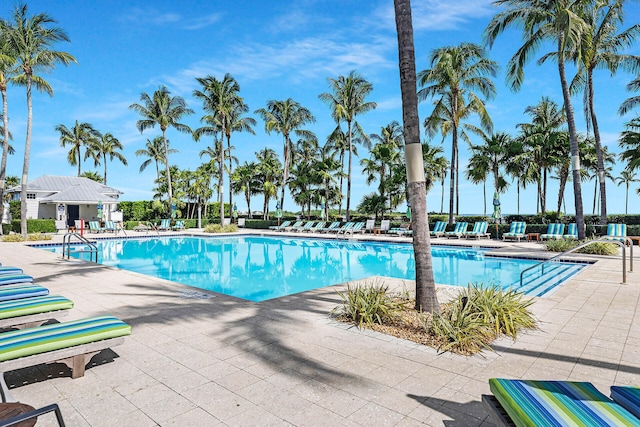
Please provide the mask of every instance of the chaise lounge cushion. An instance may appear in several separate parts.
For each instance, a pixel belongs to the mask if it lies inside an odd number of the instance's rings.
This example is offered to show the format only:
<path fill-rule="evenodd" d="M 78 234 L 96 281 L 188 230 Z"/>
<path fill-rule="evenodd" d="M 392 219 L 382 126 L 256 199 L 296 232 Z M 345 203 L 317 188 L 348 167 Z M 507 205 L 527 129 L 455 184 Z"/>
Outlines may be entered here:
<path fill-rule="evenodd" d="M 26 298 L 0 302 L 0 319 L 5 319 L 36 314 L 61 310 L 68 310 L 73 308 L 73 302 L 65 297 L 59 296 L 38 296 L 40 297 Z"/>
<path fill-rule="evenodd" d="M 17 267 L 9 266 L 0 266 L 0 275 L 15 274 L 22 274 L 23 270 Z"/>
<path fill-rule="evenodd" d="M 30 283 L 34 280 L 32 276 L 24 274 L 7 274 L 5 275 L 0 275 L 0 285 L 12 284 L 23 283 Z"/>
<path fill-rule="evenodd" d="M 41 296 L 45 296 L 49 294 L 49 290 L 46 288 L 36 284 L 27 283 L 21 284 L 4 286 L 0 286 L 0 301 L 14 300 L 17 299 L 28 298 Z"/>
<path fill-rule="evenodd" d="M 624 386 L 611 386 L 611 398 L 619 404 L 635 415 L 636 417 L 640 418 L 640 387 Z"/>

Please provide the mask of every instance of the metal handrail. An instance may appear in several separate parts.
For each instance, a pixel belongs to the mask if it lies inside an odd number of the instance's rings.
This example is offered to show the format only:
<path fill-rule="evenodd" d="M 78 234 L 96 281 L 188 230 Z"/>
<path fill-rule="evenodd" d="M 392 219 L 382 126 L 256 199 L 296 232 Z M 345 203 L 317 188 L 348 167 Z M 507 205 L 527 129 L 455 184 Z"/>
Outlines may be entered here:
<path fill-rule="evenodd" d="M 522 287 L 524 273 L 535 268 L 542 266 L 542 274 L 544 274 L 544 265 L 561 257 L 596 242 L 605 241 L 608 243 L 614 243 L 622 247 L 622 273 L 623 277 L 622 284 L 626 284 L 626 243 L 630 243 L 630 272 L 633 272 L 633 241 L 625 236 L 623 242 L 616 240 L 611 240 L 608 236 L 603 236 L 594 240 L 590 240 L 568 250 L 527 268 L 522 271 L 520 275 L 520 287 Z"/>
<path fill-rule="evenodd" d="M 62 255 L 63 259 L 65 258 L 70 259 L 71 238 L 75 237 L 90 248 L 89 250 L 78 252 L 90 252 L 90 261 L 93 261 L 93 254 L 95 254 L 95 262 L 98 263 L 98 249 L 94 242 L 90 241 L 83 236 L 77 233 L 66 233 L 63 237 L 62 251 Z"/>

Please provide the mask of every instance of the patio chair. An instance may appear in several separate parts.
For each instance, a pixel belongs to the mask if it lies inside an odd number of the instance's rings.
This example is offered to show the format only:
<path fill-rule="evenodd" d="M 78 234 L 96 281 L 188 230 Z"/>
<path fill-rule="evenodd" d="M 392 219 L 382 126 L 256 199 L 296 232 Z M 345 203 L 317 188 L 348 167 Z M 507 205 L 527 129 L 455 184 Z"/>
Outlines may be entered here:
<path fill-rule="evenodd" d="M 74 305 L 72 301 L 62 296 L 48 296 L 42 296 L 10 300 L 0 302 L 0 328 L 17 327 L 32 327 L 37 326 L 51 319 L 55 319 L 66 316 L 68 312 Z"/>
<path fill-rule="evenodd" d="M 159 226 L 157 226 L 157 230 L 160 231 L 169 231 L 171 228 L 171 220 L 169 219 L 161 219 L 161 222 Z"/>
<path fill-rule="evenodd" d="M 293 225 L 280 228 L 278 231 L 291 231 L 297 228 L 301 228 L 304 222 L 305 221 L 296 221 Z"/>
<path fill-rule="evenodd" d="M 364 234 L 365 230 L 364 228 L 365 226 L 365 222 L 356 222 L 352 227 L 345 230 L 341 233 L 340 232 L 337 234 L 344 234 L 342 235 L 350 234 L 353 236 L 354 233 L 360 233 Z"/>
<path fill-rule="evenodd" d="M 172 229 L 177 231 L 180 230 L 184 230 L 185 228 L 185 224 L 183 220 L 177 220 L 175 224 L 172 228 Z"/>
<path fill-rule="evenodd" d="M 611 398 L 617 403 L 625 408 L 635 416 L 640 418 L 640 387 L 628 386 L 610 386 Z"/>
<path fill-rule="evenodd" d="M 116 227 L 114 221 L 112 221 L 108 220 L 110 221 L 105 221 L 104 231 L 107 232 L 114 232 L 116 231 Z"/>
<path fill-rule="evenodd" d="M 231 224 L 231 218 L 223 218 L 222 224 L 223 226 L 227 226 Z"/>
<path fill-rule="evenodd" d="M 394 227 L 389 229 L 387 233 L 392 234 L 399 236 L 407 235 L 411 234 L 412 236 L 411 224 L 407 223 L 400 223 L 402 224 L 398 227 Z"/>
<path fill-rule="evenodd" d="M 363 232 L 364 233 L 369 232 L 367 233 L 372 233 L 374 232 L 375 224 L 375 220 L 370 219 L 366 221 L 366 224 L 364 229 Z"/>
<path fill-rule="evenodd" d="M 332 232 L 337 229 L 340 225 L 340 222 L 338 221 L 334 222 L 333 222 L 327 227 L 323 228 L 319 230 L 318 231 L 322 233 L 327 233 Z"/>
<path fill-rule="evenodd" d="M 447 226 L 447 222 L 443 221 L 436 221 L 434 228 L 430 233 L 430 235 L 436 238 L 441 237 L 444 235 Z"/>
<path fill-rule="evenodd" d="M 66 427 L 60 410 L 58 404 L 53 404 L 37 409 L 29 405 L 17 402 L 6 402 L 4 403 L 0 403 L 0 409 L 5 414 L 10 413 L 9 418 L 2 419 L 0 425 L 5 426 L 21 426 L 34 425 L 38 421 L 33 421 L 33 419 L 45 414 L 52 412 L 54 412 L 59 427 Z"/>
<path fill-rule="evenodd" d="M 466 238 L 473 238 L 477 239 L 484 238 L 490 239 L 491 235 L 487 232 L 488 226 L 488 221 L 482 221 L 480 222 L 475 222 L 472 231 L 466 232 L 462 235 Z"/>
<path fill-rule="evenodd" d="M 388 233 L 390 228 L 390 220 L 382 220 L 380 226 L 380 233 Z"/>
<path fill-rule="evenodd" d="M 101 233 L 105 231 L 105 228 L 101 227 L 99 221 L 89 221 L 89 232 L 94 233 Z"/>
<path fill-rule="evenodd" d="M 296 232 L 300 231 L 301 232 L 305 231 L 309 231 L 314 224 L 315 224 L 315 221 L 307 221 L 303 226 L 299 227 L 293 227 L 291 231 Z"/>
<path fill-rule="evenodd" d="M 326 223 L 321 221 L 314 226 L 308 229 L 302 230 L 304 232 L 318 232 L 322 230 L 325 227 Z"/>
<path fill-rule="evenodd" d="M 526 222 L 520 221 L 515 221 L 511 223 L 509 232 L 503 234 L 502 239 L 504 240 L 511 239 L 515 239 L 519 240 L 526 237 L 525 231 L 526 229 Z"/>
<path fill-rule="evenodd" d="M 564 240 L 565 239 L 572 239 L 577 240 L 578 238 L 578 234 L 577 227 L 576 223 L 569 223 L 567 227 L 567 233 L 563 235 Z"/>
<path fill-rule="evenodd" d="M 348 229 L 352 228 L 355 224 L 354 222 L 346 222 L 342 227 L 335 229 L 336 235 L 344 234 Z"/>
<path fill-rule="evenodd" d="M 133 227 L 133 231 L 140 232 L 147 232 L 152 229 L 151 228 L 148 224 L 145 224 L 141 222 L 139 222 L 138 225 L 137 225 Z"/>
<path fill-rule="evenodd" d="M 466 222 L 458 222 L 455 226 L 453 231 L 446 232 L 445 231 L 444 236 L 448 238 L 461 238 L 466 232 L 468 227 L 468 223 Z"/>
<path fill-rule="evenodd" d="M 565 425 L 602 426 L 637 426 L 640 422 L 633 414 L 600 392 L 590 382 L 554 381 L 513 380 L 506 379 L 492 378 L 488 381 L 493 395 L 483 395 L 482 399 L 493 417 L 493 421 L 500 425 L 537 426 Z"/>
<path fill-rule="evenodd" d="M 627 243 L 630 241 L 627 237 L 627 228 L 626 224 L 608 224 L 607 230 L 607 234 L 603 237 L 607 240 L 617 241 Z"/>
<path fill-rule="evenodd" d="M 237 226 L 240 228 L 242 228 L 246 226 L 246 219 L 244 218 L 238 218 L 237 221 Z"/>
<path fill-rule="evenodd" d="M 49 290 L 46 288 L 36 284 L 28 283 L 23 283 L 23 284 L 0 286 L 0 301 L 6 301 L 34 297 L 45 296 L 49 294 Z"/>
<path fill-rule="evenodd" d="M 562 239 L 564 233 L 565 225 L 561 223 L 552 223 L 548 225 L 547 233 L 541 234 L 540 239 L 543 240 L 558 239 Z"/>
<path fill-rule="evenodd" d="M 286 227 L 290 226 L 291 222 L 290 220 L 285 220 L 287 221 L 283 221 L 280 225 L 277 225 L 269 226 L 269 229 L 272 230 L 279 231 L 277 230 L 283 229 Z"/>

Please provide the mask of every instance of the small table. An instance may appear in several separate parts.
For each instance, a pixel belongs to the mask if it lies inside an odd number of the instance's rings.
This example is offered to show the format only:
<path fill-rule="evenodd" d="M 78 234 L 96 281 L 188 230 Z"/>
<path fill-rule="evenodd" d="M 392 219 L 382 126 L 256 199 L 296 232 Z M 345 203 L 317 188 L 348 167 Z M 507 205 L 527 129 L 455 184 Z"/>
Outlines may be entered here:
<path fill-rule="evenodd" d="M 637 242 L 638 245 L 640 245 L 640 236 L 626 236 L 633 242 Z"/>
<path fill-rule="evenodd" d="M 527 236 L 527 241 L 531 241 L 535 239 L 537 241 L 535 242 L 540 242 L 540 239 L 541 233 L 528 233 Z"/>
<path fill-rule="evenodd" d="M 381 233 L 381 228 L 373 228 L 373 234 L 376 235 L 380 235 Z"/>
<path fill-rule="evenodd" d="M 29 405 L 15 402 L 17 403 L 0 403 L 0 420 L 7 420 L 27 413 L 35 410 L 35 408 Z M 37 420 L 38 419 L 34 418 L 19 423 L 15 425 L 18 427 L 31 427 L 35 425 Z"/>

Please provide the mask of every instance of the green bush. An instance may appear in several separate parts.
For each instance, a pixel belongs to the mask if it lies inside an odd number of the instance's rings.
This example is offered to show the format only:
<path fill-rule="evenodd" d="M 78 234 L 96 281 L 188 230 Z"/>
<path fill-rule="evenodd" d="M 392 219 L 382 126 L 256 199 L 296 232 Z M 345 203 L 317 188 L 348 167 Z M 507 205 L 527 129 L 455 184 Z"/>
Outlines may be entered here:
<path fill-rule="evenodd" d="M 24 240 L 21 235 L 22 234 L 7 234 L 2 237 L 2 241 L 5 242 L 23 242 Z"/>
<path fill-rule="evenodd" d="M 7 224 L 3 223 L 2 226 L 2 234 L 4 235 L 8 235 L 12 230 L 12 226 L 11 224 Z"/>
<path fill-rule="evenodd" d="M 12 219 L 17 220 L 15 219 L 19 220 L 21 217 L 21 202 L 18 200 L 13 200 L 9 202 L 9 208 L 10 214 Z"/>
<path fill-rule="evenodd" d="M 238 231 L 238 227 L 234 224 L 233 224 L 222 226 L 219 224 L 208 224 L 204 229 L 203 231 L 207 233 L 223 233 L 236 232 Z"/>
<path fill-rule="evenodd" d="M 597 255 L 616 255 L 618 252 L 618 245 L 614 243 L 600 242 L 595 242 L 575 251 L 579 253 Z M 548 251 L 561 253 L 571 249 L 584 242 L 573 240 L 562 240 L 551 240 L 544 243 Z"/>
<path fill-rule="evenodd" d="M 53 233 L 57 232 L 55 225 L 55 220 L 51 219 L 27 219 L 27 233 Z M 13 232 L 20 233 L 21 231 L 21 223 L 20 219 L 16 219 L 11 221 L 11 228 Z"/>
<path fill-rule="evenodd" d="M 369 325 L 375 323 L 381 324 L 386 320 L 394 317 L 400 308 L 400 304 L 393 299 L 387 292 L 388 286 L 369 284 L 355 287 L 348 286 L 347 291 L 338 293 L 342 300 L 342 305 L 337 307 L 334 311 L 339 310 L 341 315 L 361 327 L 365 324 Z"/>

